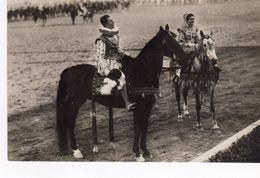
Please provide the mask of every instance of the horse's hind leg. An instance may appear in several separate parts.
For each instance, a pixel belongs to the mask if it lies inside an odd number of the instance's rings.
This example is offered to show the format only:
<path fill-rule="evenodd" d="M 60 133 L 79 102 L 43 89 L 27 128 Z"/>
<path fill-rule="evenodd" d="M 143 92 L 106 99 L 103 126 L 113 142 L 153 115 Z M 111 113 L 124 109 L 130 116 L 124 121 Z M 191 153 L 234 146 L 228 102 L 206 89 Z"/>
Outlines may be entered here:
<path fill-rule="evenodd" d="M 199 128 L 203 127 L 202 126 L 200 119 L 200 112 L 201 108 L 200 97 L 200 93 L 197 88 L 196 90 L 195 88 L 195 93 L 194 91 L 196 100 L 196 106 L 197 118 L 197 122 L 196 126 Z"/>
<path fill-rule="evenodd" d="M 94 153 L 98 153 L 98 149 L 97 142 L 98 142 L 97 139 L 97 128 L 96 113 L 95 103 L 94 96 L 91 101 L 92 110 L 91 112 L 92 122 L 92 126 L 93 140 L 94 148 L 93 146 L 93 151 Z"/>
<path fill-rule="evenodd" d="M 189 118 L 191 118 L 188 108 L 187 100 L 189 88 L 188 86 L 185 86 L 183 90 L 183 96 L 184 102 L 183 107 L 183 111 L 185 118 L 191 119 Z"/>
<path fill-rule="evenodd" d="M 78 112 L 79 108 L 79 104 L 78 106 L 77 103 L 71 103 L 71 108 L 70 115 L 71 113 L 70 118 L 71 118 L 69 122 L 69 128 L 68 128 L 69 130 L 70 142 L 73 153 L 73 156 L 78 159 L 83 158 L 83 156 L 81 152 L 78 148 L 78 146 L 76 142 L 75 135 L 75 131 L 74 133 L 75 127 L 75 125 Z"/>

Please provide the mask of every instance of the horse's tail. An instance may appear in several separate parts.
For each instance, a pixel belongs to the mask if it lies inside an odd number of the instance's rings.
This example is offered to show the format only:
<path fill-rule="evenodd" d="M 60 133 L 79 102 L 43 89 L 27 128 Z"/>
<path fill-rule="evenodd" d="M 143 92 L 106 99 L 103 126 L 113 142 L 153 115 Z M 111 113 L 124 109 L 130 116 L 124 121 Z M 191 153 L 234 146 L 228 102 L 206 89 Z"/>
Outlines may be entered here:
<path fill-rule="evenodd" d="M 58 142 L 59 150 L 62 152 L 60 153 L 66 154 L 68 151 L 68 140 L 67 136 L 68 126 L 68 115 L 66 111 L 67 110 L 66 107 L 66 83 L 61 78 L 58 85 L 57 97 L 56 102 L 56 130 Z"/>
<path fill-rule="evenodd" d="M 68 139 L 69 141 L 68 132 L 71 135 L 75 126 L 77 114 L 80 106 L 86 101 L 86 99 L 90 98 L 92 94 L 92 82 L 96 69 L 93 65 L 82 64 L 65 69 L 61 74 L 58 86 L 56 102 L 56 128 L 58 143 L 59 148 L 61 153 L 65 154 L 68 153 Z M 72 149 L 74 149 L 76 145 L 72 145 Z"/>

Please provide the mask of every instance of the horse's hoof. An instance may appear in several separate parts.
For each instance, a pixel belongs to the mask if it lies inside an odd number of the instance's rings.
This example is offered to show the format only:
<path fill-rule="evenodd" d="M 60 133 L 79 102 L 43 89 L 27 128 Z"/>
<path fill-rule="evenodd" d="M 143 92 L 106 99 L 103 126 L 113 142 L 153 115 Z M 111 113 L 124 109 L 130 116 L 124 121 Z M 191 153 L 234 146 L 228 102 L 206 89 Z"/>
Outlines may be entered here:
<path fill-rule="evenodd" d="M 196 129 L 200 131 L 203 131 L 205 129 L 203 128 L 201 123 L 197 123 L 196 125 Z"/>
<path fill-rule="evenodd" d="M 213 127 L 214 131 L 216 129 L 220 129 L 220 127 L 216 124 L 214 124 Z"/>
<path fill-rule="evenodd" d="M 201 126 L 195 128 L 197 129 L 195 130 L 200 131 L 204 131 L 204 128 Z"/>
<path fill-rule="evenodd" d="M 191 119 L 191 115 L 189 114 L 185 114 L 184 117 L 188 119 Z"/>
<path fill-rule="evenodd" d="M 178 115 L 177 120 L 177 122 L 183 122 L 183 116 L 182 115 Z"/>
<path fill-rule="evenodd" d="M 74 158 L 78 159 L 82 159 L 83 157 L 83 156 L 80 150 L 78 148 L 77 150 L 73 150 L 72 149 Z"/>
<path fill-rule="evenodd" d="M 98 147 L 95 145 L 93 149 L 93 153 L 98 153 Z"/>
<path fill-rule="evenodd" d="M 69 153 L 68 152 L 60 151 L 58 153 L 57 151 L 57 156 L 59 156 L 60 157 L 69 155 Z"/>
<path fill-rule="evenodd" d="M 198 128 L 202 127 L 202 124 L 197 122 L 196 127 Z"/>
<path fill-rule="evenodd" d="M 214 133 L 221 134 L 222 132 L 217 124 L 216 127 L 214 124 L 213 128 L 212 128 Z"/>
<path fill-rule="evenodd" d="M 184 115 L 189 115 L 189 111 L 187 109 L 183 111 Z"/>
<path fill-rule="evenodd" d="M 62 156 L 66 156 L 72 153 L 68 150 L 67 146 L 66 148 L 60 148 L 58 154 L 58 155 Z"/>
<path fill-rule="evenodd" d="M 135 157 L 136 162 L 145 162 L 145 161 L 144 157 L 140 154 L 140 156 L 139 157 Z"/>
<path fill-rule="evenodd" d="M 144 152 L 143 155 L 144 158 L 150 158 L 151 159 L 155 157 L 149 152 Z"/>
<path fill-rule="evenodd" d="M 111 142 L 110 141 L 109 146 L 111 149 L 116 149 L 117 145 L 115 143 Z"/>
<path fill-rule="evenodd" d="M 201 126 L 195 128 L 197 129 L 195 130 L 200 131 L 204 131 L 204 128 Z"/>

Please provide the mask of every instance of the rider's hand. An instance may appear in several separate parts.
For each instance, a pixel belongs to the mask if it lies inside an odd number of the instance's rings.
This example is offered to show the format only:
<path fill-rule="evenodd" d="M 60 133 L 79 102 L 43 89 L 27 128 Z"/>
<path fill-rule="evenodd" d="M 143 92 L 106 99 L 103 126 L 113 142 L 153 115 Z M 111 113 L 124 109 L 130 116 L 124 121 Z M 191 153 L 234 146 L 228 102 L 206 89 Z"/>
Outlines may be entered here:
<path fill-rule="evenodd" d="M 104 69 L 105 76 L 107 76 L 109 74 L 110 70 L 107 68 Z"/>

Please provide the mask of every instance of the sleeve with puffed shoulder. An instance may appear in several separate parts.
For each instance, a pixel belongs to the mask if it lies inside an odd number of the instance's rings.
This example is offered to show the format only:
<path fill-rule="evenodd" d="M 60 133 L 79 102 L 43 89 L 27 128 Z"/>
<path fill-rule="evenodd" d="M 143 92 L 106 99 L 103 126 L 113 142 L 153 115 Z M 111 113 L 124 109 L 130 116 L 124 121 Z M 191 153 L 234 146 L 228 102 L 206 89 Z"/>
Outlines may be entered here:
<path fill-rule="evenodd" d="M 101 74 L 105 75 L 109 72 L 106 71 L 109 70 L 107 65 L 106 63 L 105 56 L 106 48 L 106 44 L 101 40 L 97 40 L 96 45 L 96 49 L 97 49 L 96 53 L 97 65 L 98 70 Z"/>

